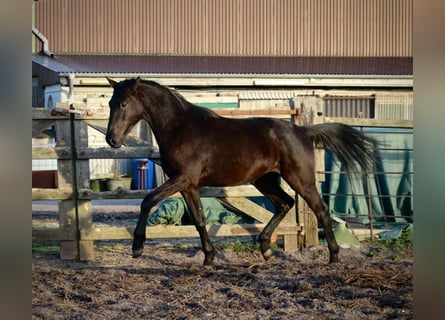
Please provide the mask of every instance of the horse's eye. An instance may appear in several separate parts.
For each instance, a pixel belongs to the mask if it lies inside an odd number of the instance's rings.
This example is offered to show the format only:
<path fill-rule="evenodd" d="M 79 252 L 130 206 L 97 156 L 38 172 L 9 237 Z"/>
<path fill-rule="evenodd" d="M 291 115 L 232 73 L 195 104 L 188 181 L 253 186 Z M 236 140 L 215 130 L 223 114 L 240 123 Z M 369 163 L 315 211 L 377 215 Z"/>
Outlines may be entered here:
<path fill-rule="evenodd" d="M 127 104 L 126 102 L 121 102 L 120 104 L 120 108 L 125 108 Z"/>

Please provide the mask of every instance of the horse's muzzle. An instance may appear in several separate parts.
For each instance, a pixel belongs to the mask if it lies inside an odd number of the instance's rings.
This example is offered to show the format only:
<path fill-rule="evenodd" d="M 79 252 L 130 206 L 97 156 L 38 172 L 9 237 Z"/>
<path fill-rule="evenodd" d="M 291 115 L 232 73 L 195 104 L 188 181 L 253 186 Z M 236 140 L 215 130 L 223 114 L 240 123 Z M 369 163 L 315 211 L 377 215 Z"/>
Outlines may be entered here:
<path fill-rule="evenodd" d="M 122 144 L 122 140 L 118 140 L 112 137 L 107 135 L 106 138 L 106 142 L 113 148 L 119 148 L 121 147 L 123 143 Z"/>

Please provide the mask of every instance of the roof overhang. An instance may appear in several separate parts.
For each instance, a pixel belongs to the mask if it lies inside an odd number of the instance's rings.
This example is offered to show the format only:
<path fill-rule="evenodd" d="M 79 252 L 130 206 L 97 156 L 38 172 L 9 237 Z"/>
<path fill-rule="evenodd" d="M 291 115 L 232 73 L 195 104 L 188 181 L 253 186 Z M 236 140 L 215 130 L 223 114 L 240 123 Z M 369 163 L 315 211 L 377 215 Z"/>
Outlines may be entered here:
<path fill-rule="evenodd" d="M 59 77 L 60 83 L 64 85 L 109 85 L 105 77 L 111 77 L 117 80 L 136 77 L 154 80 L 166 85 L 177 86 L 230 86 L 283 87 L 413 87 L 412 66 L 412 57 L 231 57 L 163 56 L 119 56 L 65 55 L 52 57 L 37 55 L 32 58 L 34 64 Z"/>
<path fill-rule="evenodd" d="M 413 76 L 369 76 L 347 75 L 266 75 L 256 74 L 248 75 L 194 74 L 135 74 L 137 73 L 115 74 L 109 73 L 99 74 L 75 74 L 74 85 L 95 86 L 109 85 L 105 77 L 110 77 L 118 81 L 130 78 L 139 77 L 156 81 L 162 84 L 172 86 L 228 86 L 283 87 L 402 87 L 406 88 L 413 87 Z M 61 83 L 68 85 L 67 80 L 62 79 L 69 76 L 61 74 Z"/>

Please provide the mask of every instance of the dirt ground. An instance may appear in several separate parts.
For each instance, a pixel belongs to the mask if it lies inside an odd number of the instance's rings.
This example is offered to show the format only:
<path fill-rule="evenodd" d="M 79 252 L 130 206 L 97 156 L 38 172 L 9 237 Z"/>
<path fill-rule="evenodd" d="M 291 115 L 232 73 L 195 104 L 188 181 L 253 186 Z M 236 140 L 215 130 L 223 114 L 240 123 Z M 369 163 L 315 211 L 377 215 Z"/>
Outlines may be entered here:
<path fill-rule="evenodd" d="M 285 253 L 278 245 L 271 260 L 265 262 L 258 251 L 238 252 L 223 245 L 227 240 L 215 239 L 217 254 L 213 267 L 202 267 L 203 255 L 199 240 L 147 240 L 144 255 L 137 259 L 131 258 L 131 241 L 107 242 L 97 242 L 94 262 L 61 261 L 57 252 L 33 252 L 32 267 L 32 319 L 292 319 L 413 319 L 413 288 L 412 284 L 413 264 L 412 250 L 399 251 L 395 254 L 390 250 L 366 244 L 359 249 L 342 249 L 340 253 L 341 263 L 332 265 L 328 264 L 328 250 L 326 246 L 315 246 L 296 253 Z"/>

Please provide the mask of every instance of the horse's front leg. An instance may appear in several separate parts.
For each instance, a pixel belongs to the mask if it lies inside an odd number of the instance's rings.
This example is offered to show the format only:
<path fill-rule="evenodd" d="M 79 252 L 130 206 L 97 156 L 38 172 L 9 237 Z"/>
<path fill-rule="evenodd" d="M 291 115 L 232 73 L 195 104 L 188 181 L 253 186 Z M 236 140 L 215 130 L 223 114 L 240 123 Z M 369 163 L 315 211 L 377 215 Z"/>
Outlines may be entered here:
<path fill-rule="evenodd" d="M 172 178 L 167 181 L 162 185 L 151 192 L 143 199 L 137 224 L 134 233 L 133 244 L 132 246 L 133 258 L 136 258 L 142 255 L 143 251 L 144 242 L 146 239 L 146 228 L 148 216 L 151 209 L 160 201 L 166 198 L 183 189 L 184 185 L 183 180 L 179 178 Z"/>
<path fill-rule="evenodd" d="M 206 228 L 206 224 L 201 201 L 200 200 L 199 190 L 196 188 L 189 188 L 181 192 L 193 216 L 194 223 L 198 232 L 200 236 L 201 241 L 204 254 L 205 254 L 204 265 L 212 265 L 214 258 L 214 248 L 212 244 Z"/>

